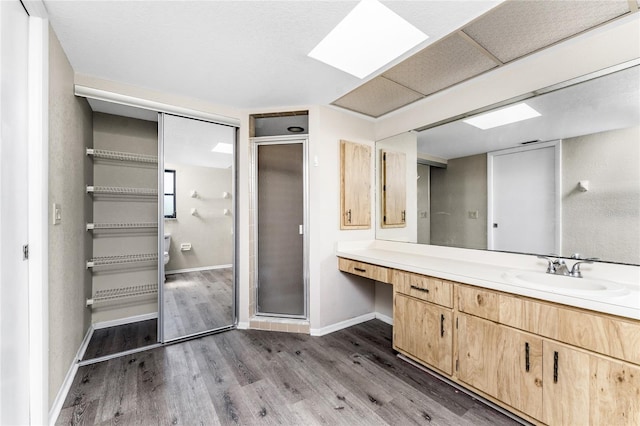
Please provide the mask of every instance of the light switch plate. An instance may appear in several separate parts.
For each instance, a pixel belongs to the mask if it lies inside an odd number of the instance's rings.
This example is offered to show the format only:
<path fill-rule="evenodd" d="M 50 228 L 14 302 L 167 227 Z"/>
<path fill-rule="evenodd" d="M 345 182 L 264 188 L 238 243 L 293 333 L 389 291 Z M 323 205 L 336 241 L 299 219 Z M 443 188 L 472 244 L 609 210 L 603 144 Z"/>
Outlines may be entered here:
<path fill-rule="evenodd" d="M 62 218 L 61 211 L 61 207 L 59 204 L 55 203 L 53 205 L 52 213 L 52 217 L 53 225 L 57 225 L 61 223 Z"/>

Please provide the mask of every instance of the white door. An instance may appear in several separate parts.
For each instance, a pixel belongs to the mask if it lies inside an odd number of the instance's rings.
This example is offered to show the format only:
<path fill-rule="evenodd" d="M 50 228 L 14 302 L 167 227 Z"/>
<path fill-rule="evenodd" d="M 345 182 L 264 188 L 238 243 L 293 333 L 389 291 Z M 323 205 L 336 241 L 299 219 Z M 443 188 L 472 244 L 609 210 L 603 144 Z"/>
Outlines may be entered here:
<path fill-rule="evenodd" d="M 488 153 L 488 248 L 492 250 L 538 254 L 560 253 L 560 214 L 559 207 L 560 181 L 559 176 L 560 146 L 559 141 Z"/>
<path fill-rule="evenodd" d="M 18 0 L 0 1 L 0 115 L 1 119 L 0 134 L 0 424 L 29 424 L 29 417 L 28 284 L 28 263 L 23 258 L 23 245 L 27 244 L 28 234 L 27 224 L 28 202 L 27 168 L 28 68 L 28 16 Z"/>

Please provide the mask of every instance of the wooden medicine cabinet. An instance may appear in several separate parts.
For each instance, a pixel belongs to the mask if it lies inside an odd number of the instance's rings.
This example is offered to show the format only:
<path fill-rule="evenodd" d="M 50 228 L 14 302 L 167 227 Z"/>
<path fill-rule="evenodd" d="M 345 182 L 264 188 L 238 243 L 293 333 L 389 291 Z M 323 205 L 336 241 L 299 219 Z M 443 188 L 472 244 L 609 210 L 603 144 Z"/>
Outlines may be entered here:
<path fill-rule="evenodd" d="M 341 171 L 341 210 L 340 229 L 346 230 L 351 229 L 370 229 L 371 223 L 371 146 L 340 140 L 340 147 Z"/>

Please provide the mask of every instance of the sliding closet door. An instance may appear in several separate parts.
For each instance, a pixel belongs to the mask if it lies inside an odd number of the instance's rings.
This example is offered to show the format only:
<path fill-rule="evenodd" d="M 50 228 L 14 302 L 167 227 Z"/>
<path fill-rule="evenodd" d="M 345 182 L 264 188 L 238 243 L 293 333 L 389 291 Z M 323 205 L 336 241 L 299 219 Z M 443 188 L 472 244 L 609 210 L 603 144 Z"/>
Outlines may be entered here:
<path fill-rule="evenodd" d="M 257 275 L 258 279 L 257 294 L 257 306 L 258 314 L 297 317 L 305 316 L 304 237 L 304 207 L 305 203 L 304 184 L 304 144 L 300 141 L 285 143 L 266 143 L 257 145 Z"/>
<path fill-rule="evenodd" d="M 235 220 L 235 198 L 234 189 L 236 128 L 198 120 L 164 114 L 161 120 L 161 129 L 163 152 L 163 164 L 159 178 L 162 192 L 160 221 L 163 225 L 159 245 L 161 269 L 160 283 L 164 282 L 161 295 L 162 313 L 161 337 L 164 342 L 232 327 L 235 322 Z"/>

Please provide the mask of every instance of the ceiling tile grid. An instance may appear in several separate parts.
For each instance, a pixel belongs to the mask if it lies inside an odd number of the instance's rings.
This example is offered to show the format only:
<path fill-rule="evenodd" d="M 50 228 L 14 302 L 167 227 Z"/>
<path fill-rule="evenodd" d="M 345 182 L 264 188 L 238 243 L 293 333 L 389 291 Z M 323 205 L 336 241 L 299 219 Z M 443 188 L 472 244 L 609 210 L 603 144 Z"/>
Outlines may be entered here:
<path fill-rule="evenodd" d="M 380 76 L 373 79 L 332 103 L 335 105 L 350 110 L 362 113 L 373 117 L 377 117 L 413 102 L 423 97 L 421 94 L 385 78 Z"/>
<path fill-rule="evenodd" d="M 463 29 L 464 32 L 503 62 L 508 62 L 560 41 L 620 16 L 630 11 L 628 0 L 582 1 L 519 1 L 513 0 L 504 3 Z"/>
<path fill-rule="evenodd" d="M 426 96 L 487 71 L 497 66 L 496 62 L 491 59 L 457 33 L 432 45 L 385 72 L 383 76 L 418 92 Z"/>

